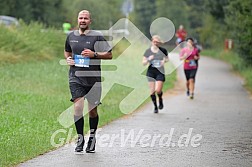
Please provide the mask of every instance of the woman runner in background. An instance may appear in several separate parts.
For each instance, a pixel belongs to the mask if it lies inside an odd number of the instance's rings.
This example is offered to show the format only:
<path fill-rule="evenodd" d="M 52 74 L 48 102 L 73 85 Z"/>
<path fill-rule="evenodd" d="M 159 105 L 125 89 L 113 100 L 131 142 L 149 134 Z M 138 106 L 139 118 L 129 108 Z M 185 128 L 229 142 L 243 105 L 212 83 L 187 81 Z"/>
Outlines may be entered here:
<path fill-rule="evenodd" d="M 192 100 L 194 97 L 195 79 L 198 67 L 199 54 L 198 50 L 195 46 L 194 44 L 194 40 L 191 38 L 189 38 L 185 41 L 187 41 L 187 46 L 181 50 L 180 55 L 180 60 L 184 60 L 184 70 L 187 82 L 186 81 L 187 92 L 187 96 L 189 96 Z"/>

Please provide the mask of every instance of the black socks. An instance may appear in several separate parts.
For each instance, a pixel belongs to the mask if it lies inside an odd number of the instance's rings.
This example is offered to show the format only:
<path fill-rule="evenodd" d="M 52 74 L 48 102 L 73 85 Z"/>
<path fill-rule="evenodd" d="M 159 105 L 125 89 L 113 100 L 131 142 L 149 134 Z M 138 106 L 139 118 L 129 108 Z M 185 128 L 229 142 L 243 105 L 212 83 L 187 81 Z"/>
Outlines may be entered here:
<path fill-rule="evenodd" d="M 90 131 L 90 137 L 94 137 L 95 133 L 96 132 L 99 120 L 99 116 L 97 114 L 97 116 L 93 118 L 89 117 L 89 121 Z"/>
<path fill-rule="evenodd" d="M 163 99 L 162 98 L 163 92 L 159 92 L 161 93 L 157 93 L 159 100 L 159 109 L 163 109 Z M 154 92 L 151 96 L 152 101 L 154 105 L 156 111 L 158 109 L 157 104 L 156 96 Z"/>
<path fill-rule="evenodd" d="M 84 130 L 83 132 L 84 126 L 84 120 L 83 116 L 76 116 L 74 115 L 75 126 L 76 128 L 77 133 L 80 137 L 81 134 L 83 139 Z"/>
<path fill-rule="evenodd" d="M 155 107 L 156 110 L 157 106 L 156 97 L 155 93 L 151 95 L 151 98 L 153 103 Z"/>
<path fill-rule="evenodd" d="M 159 100 L 159 109 L 163 109 L 164 105 L 163 107 L 163 99 L 162 98 L 163 92 L 161 92 L 158 94 Z"/>
<path fill-rule="evenodd" d="M 162 91 L 161 93 L 157 94 L 159 98 L 159 101 L 162 101 L 162 97 L 163 93 Z"/>
<path fill-rule="evenodd" d="M 81 134 L 83 138 L 84 134 L 84 120 L 83 116 L 76 116 L 74 115 L 75 126 L 76 128 L 77 133 L 80 137 Z M 98 114 L 97 116 L 93 118 L 89 117 L 90 134 L 90 137 L 94 137 L 95 133 L 97 129 L 99 118 Z"/>

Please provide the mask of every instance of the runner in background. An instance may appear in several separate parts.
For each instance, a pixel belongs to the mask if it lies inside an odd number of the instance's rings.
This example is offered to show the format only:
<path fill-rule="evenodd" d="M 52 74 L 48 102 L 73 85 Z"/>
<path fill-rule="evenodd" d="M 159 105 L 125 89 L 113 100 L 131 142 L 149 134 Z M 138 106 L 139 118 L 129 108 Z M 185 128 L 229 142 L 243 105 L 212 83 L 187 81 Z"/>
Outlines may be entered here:
<path fill-rule="evenodd" d="M 67 21 L 63 23 L 62 26 L 63 30 L 65 34 L 69 34 L 71 29 L 72 28 L 70 23 Z"/>
<path fill-rule="evenodd" d="M 158 109 L 163 109 L 163 101 L 162 96 L 163 94 L 162 90 L 164 81 L 165 83 L 165 78 L 164 65 L 168 60 L 168 53 L 166 49 L 161 47 L 160 48 L 161 41 L 160 37 L 156 35 L 155 34 L 152 38 L 152 44 L 150 48 L 145 51 L 142 63 L 145 65 L 149 64 L 149 66 L 147 72 L 147 77 L 149 85 L 150 91 L 150 96 L 154 105 L 154 113 L 158 113 Z M 156 93 L 159 99 L 159 106 L 157 106 Z"/>
<path fill-rule="evenodd" d="M 187 96 L 189 96 L 192 100 L 194 97 L 195 79 L 198 67 L 198 61 L 200 57 L 199 54 L 199 52 L 194 43 L 194 40 L 191 38 L 189 38 L 185 41 L 187 41 L 187 46 L 182 49 L 180 53 L 180 59 L 183 60 L 184 60 L 184 70 L 186 78 Z"/>
<path fill-rule="evenodd" d="M 187 33 L 183 26 L 184 25 L 180 25 L 178 30 L 176 32 L 176 37 L 177 37 L 176 41 L 176 45 L 178 45 L 182 42 L 185 41 L 186 37 L 187 37 Z"/>

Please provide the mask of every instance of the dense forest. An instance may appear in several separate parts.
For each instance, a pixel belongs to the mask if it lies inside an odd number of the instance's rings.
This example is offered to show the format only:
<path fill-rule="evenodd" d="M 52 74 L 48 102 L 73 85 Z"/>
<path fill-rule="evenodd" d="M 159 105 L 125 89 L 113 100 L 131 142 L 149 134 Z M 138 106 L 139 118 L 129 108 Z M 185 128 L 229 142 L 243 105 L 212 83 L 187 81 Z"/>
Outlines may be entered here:
<path fill-rule="evenodd" d="M 198 39 L 202 43 L 205 48 L 209 48 L 224 47 L 224 41 L 226 38 L 230 38 L 234 40 L 236 50 L 249 66 L 252 62 L 252 51 L 251 47 L 252 43 L 252 0 L 181 0 L 177 1 L 171 0 L 134 0 L 134 9 L 129 15 L 129 19 L 143 32 L 148 36 L 150 23 L 155 19 L 159 17 L 166 17 L 173 21 L 176 28 L 181 24 L 186 28 L 190 36 Z M 93 21 L 92 26 L 96 29 L 107 29 L 119 19 L 125 17 L 122 11 L 123 0 L 97 0 L 93 1 L 89 0 L 76 0 L 72 1 L 64 0 L 24 0 L 20 1 L 16 0 L 0 0 L 0 4 L 1 8 L 0 15 L 10 15 L 22 20 L 26 23 L 37 22 L 43 23 L 47 27 L 54 27 L 60 29 L 63 22 L 67 20 L 73 25 L 76 26 L 76 16 L 79 10 L 84 9 L 89 9 L 92 13 Z"/>

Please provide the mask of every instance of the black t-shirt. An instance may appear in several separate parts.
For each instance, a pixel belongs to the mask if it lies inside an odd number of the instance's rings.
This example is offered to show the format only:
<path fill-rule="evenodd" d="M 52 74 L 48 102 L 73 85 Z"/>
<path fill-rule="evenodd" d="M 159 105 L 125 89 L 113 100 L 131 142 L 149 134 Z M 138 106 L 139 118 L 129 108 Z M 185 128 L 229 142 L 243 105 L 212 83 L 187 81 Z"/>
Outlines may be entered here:
<path fill-rule="evenodd" d="M 148 70 L 154 70 L 158 69 L 158 70 L 163 72 L 164 71 L 164 67 L 162 65 L 160 68 L 160 65 L 161 61 L 165 58 L 163 57 L 168 57 L 168 53 L 166 49 L 161 47 L 159 47 L 159 49 L 157 53 L 152 52 L 151 49 L 152 48 L 147 49 L 144 54 L 144 56 L 148 59 L 149 56 L 154 55 L 154 59 L 150 61 L 150 66 L 149 64 Z"/>
<path fill-rule="evenodd" d="M 78 55 L 81 55 L 81 52 L 85 49 L 89 49 L 95 52 L 111 52 L 111 48 L 108 43 L 104 38 L 102 34 L 96 31 L 90 30 L 85 36 L 84 34 L 80 35 L 78 30 L 75 30 L 68 35 L 65 44 L 65 51 L 68 52 L 72 52 L 73 58 L 75 60 L 77 60 Z M 82 84 L 82 85 L 91 86 L 95 84 L 95 82 L 101 82 L 101 76 L 100 59 L 90 59 L 88 64 L 90 65 L 86 66 L 87 67 L 70 66 L 69 75 L 69 82 L 76 82 Z M 76 71 L 78 71 L 77 74 L 79 76 L 76 76 Z"/>

